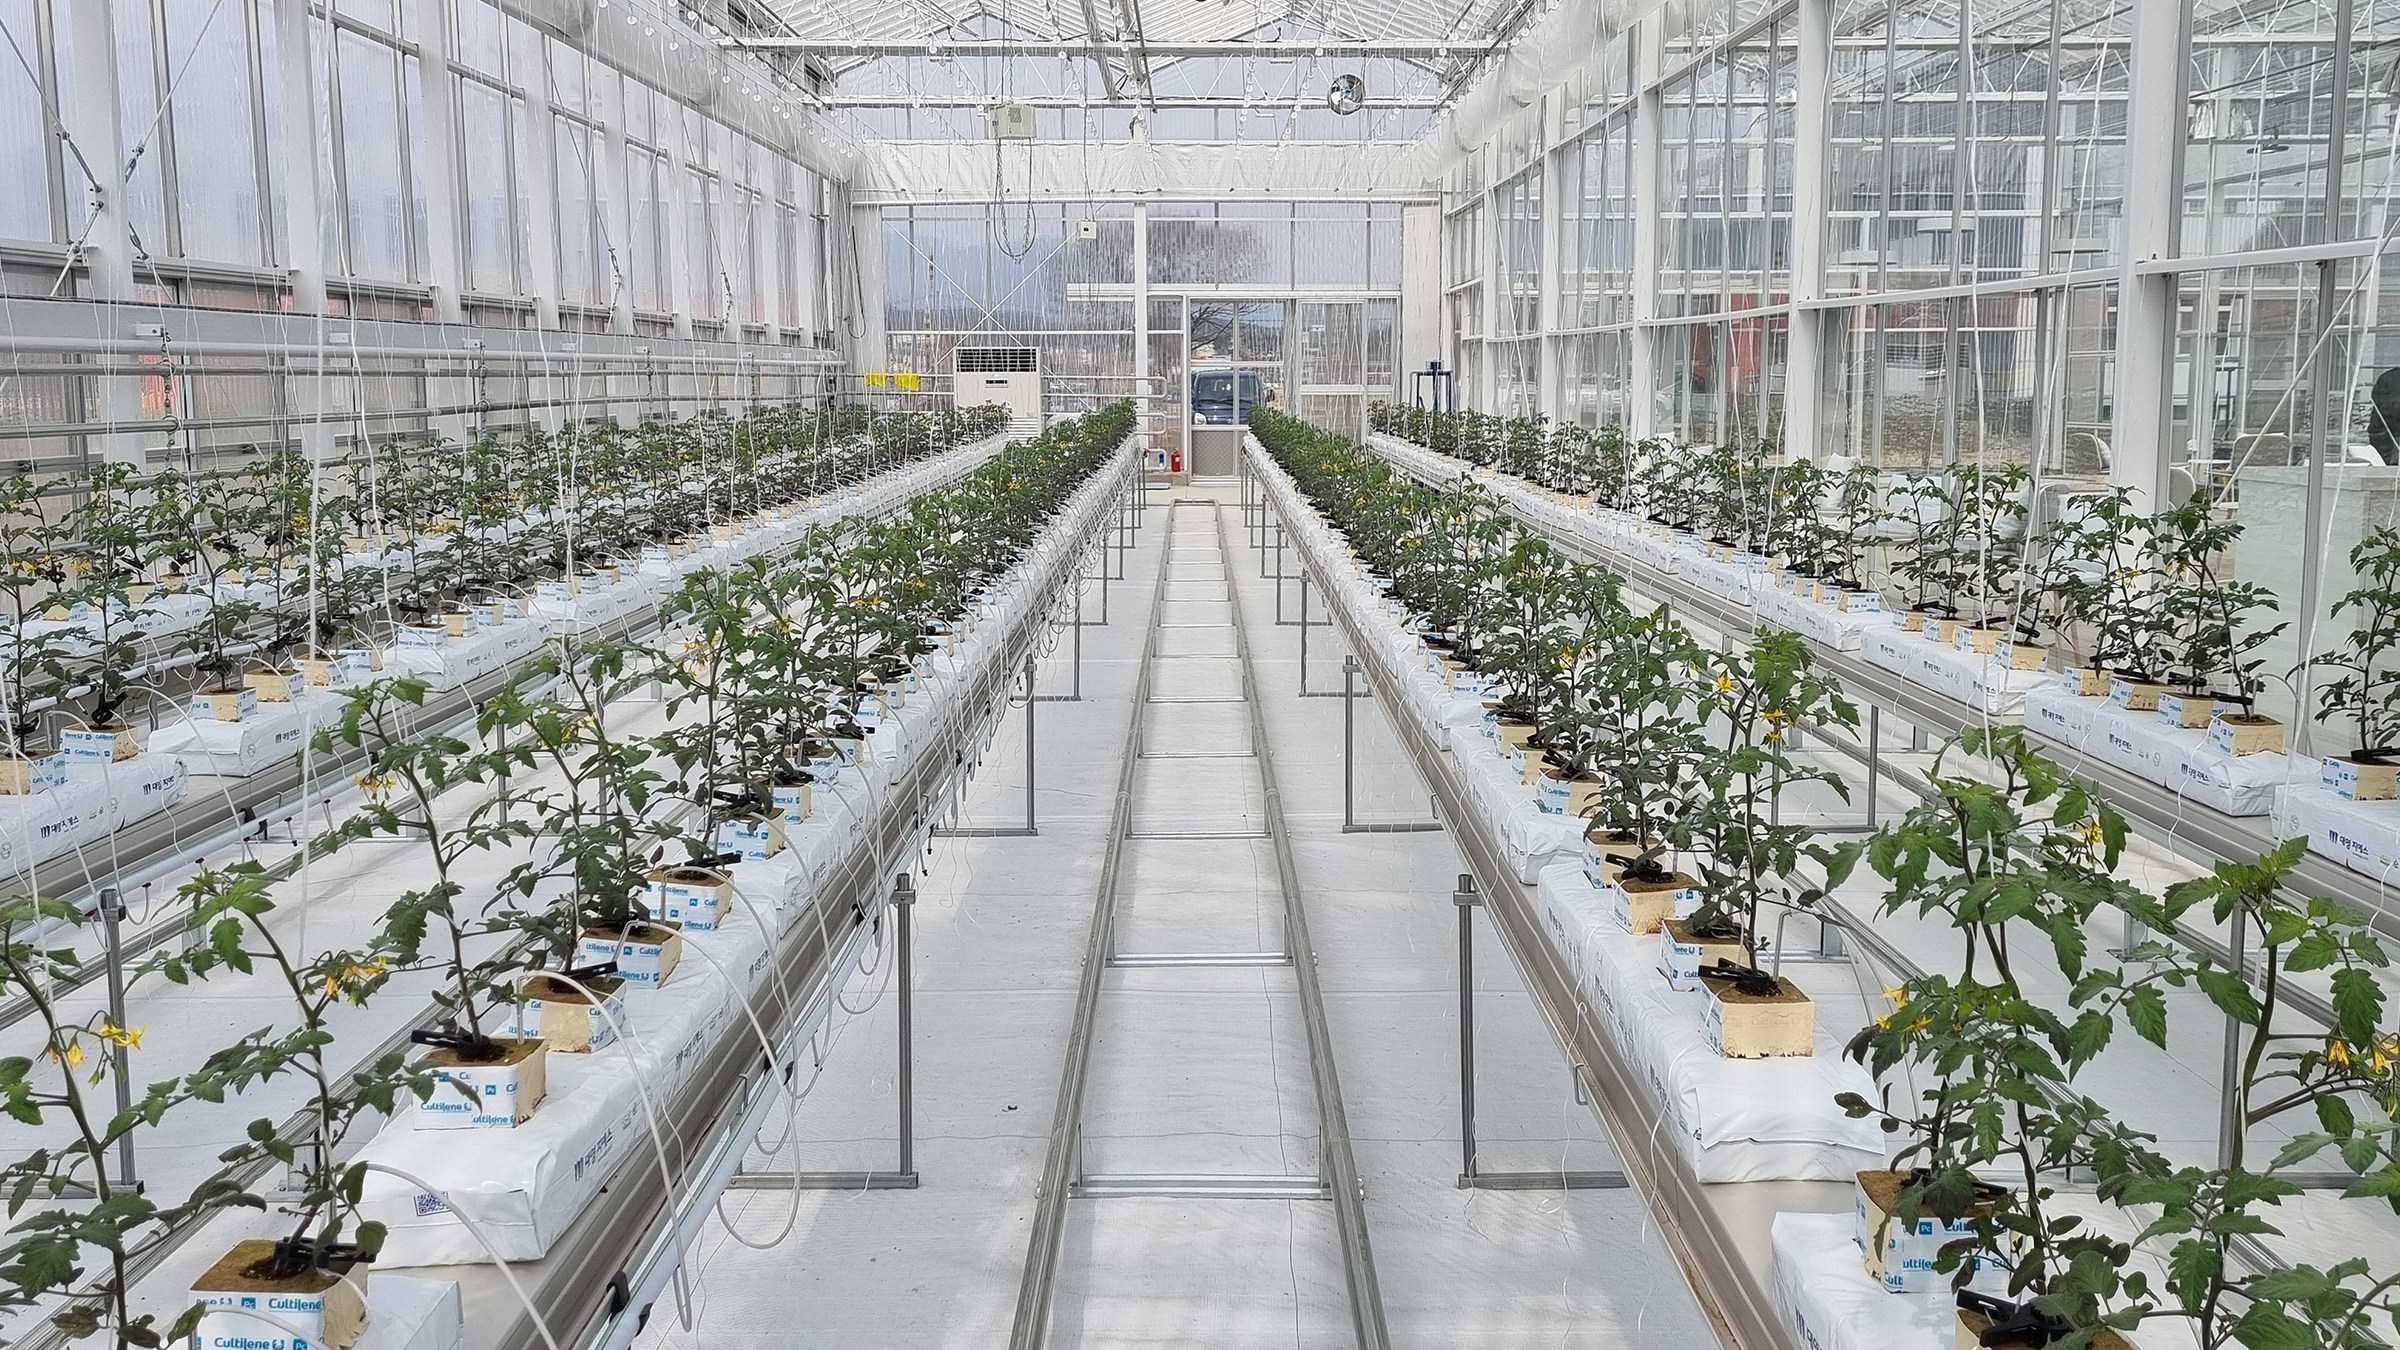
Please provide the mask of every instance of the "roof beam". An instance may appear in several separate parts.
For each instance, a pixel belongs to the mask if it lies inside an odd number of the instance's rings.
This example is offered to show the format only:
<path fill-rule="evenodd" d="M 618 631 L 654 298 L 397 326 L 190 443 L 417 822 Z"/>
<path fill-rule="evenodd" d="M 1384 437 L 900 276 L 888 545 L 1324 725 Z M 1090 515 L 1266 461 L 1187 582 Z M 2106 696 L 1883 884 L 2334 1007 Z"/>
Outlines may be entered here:
<path fill-rule="evenodd" d="M 1094 0 L 1081 0 L 1081 7 L 1084 18 L 1090 53 L 1099 67 L 1109 102 L 1115 104 L 1123 101 L 1123 96 L 1111 62 L 1101 37 Z"/>
<path fill-rule="evenodd" d="M 1214 58 L 1292 60 L 1318 57 L 1423 60 L 1442 58 L 1477 58 L 1497 53 L 1502 44 L 1489 41 L 1388 40 L 1369 42 L 1341 41 L 1228 41 L 1204 42 L 1144 42 L 1143 53 L 1153 59 Z M 833 38 L 727 37 L 718 39 L 718 45 L 729 49 L 763 51 L 798 51 L 830 58 L 1092 56 L 1094 43 L 1089 36 L 1073 40 L 859 41 Z"/>
<path fill-rule="evenodd" d="M 1119 42 L 1128 64 L 1130 78 L 1137 83 L 1146 102 L 1155 110 L 1157 104 L 1152 83 L 1146 44 L 1140 25 L 1138 11 L 1131 0 L 1117 0 L 1117 7 L 1122 21 Z"/>
<path fill-rule="evenodd" d="M 987 108 L 1007 102 L 1042 109 L 1084 110 L 1110 106 L 1093 99 L 1073 96 L 1003 96 L 996 94 L 917 95 L 888 93 L 848 95 L 834 93 L 823 96 L 823 103 L 833 109 L 954 108 Z M 1142 100 L 1145 106 L 1167 109 L 1251 110 L 1269 114 L 1289 110 L 1295 103 L 1308 108 L 1323 107 L 1323 96 L 1294 98 L 1245 98 L 1240 95 L 1162 95 Z M 1434 95 L 1407 97 L 1369 97 L 1365 106 L 1372 110 L 1412 109 L 1436 110 L 1447 105 L 1449 99 Z"/>

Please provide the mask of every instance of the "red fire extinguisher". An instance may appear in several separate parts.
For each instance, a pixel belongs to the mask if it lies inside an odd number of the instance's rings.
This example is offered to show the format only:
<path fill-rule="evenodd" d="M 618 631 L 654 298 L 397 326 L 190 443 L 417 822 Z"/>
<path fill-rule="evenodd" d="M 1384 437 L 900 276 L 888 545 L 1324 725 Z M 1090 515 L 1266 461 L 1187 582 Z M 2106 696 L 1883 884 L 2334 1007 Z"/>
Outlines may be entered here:
<path fill-rule="evenodd" d="M 1170 472 L 1179 473 L 1183 471 L 1183 456 L 1181 451 L 1178 449 L 1171 452 L 1170 461 Z"/>

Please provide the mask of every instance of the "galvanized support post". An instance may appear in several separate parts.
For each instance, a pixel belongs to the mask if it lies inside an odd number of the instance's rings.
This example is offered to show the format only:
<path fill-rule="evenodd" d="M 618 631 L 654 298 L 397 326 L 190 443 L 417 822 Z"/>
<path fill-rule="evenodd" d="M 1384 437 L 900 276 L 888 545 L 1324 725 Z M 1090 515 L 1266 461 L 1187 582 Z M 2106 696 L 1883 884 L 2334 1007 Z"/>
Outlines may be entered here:
<path fill-rule="evenodd" d="M 1458 914 L 1459 1034 L 1462 1169 L 1457 1184 L 1460 1189 L 1529 1190 L 1622 1189 L 1630 1184 L 1623 1170 L 1571 1171 L 1562 1169 L 1533 1172 L 1485 1172 L 1479 1167 L 1476 1122 L 1473 968 L 1473 913 L 1484 903 L 1472 874 L 1460 873 L 1452 898 Z M 1582 1082 L 1581 1068 L 1570 1059 L 1568 1065 L 1580 1098 Z"/>
<path fill-rule="evenodd" d="M 128 1027 L 123 949 L 120 924 L 126 913 L 118 888 L 111 886 L 102 889 L 98 897 L 106 948 L 108 1016 L 113 1026 L 120 1029 Z M 112 1038 L 112 1071 L 115 1081 L 118 1115 L 122 1117 L 133 1108 L 129 1061 L 129 1035 Z M 138 1191 L 140 1187 L 136 1172 L 133 1132 L 128 1130 L 119 1140 L 119 1187 Z"/>
<path fill-rule="evenodd" d="M 2225 1018 L 2218 1148 L 2218 1164 L 2221 1169 L 2235 1166 L 2246 1131 L 2242 1102 L 2236 1088 L 2241 1072 L 2243 1023 L 2228 1014 Z M 2232 974 L 2239 978 L 2246 977 L 2246 927 L 2244 909 L 2235 906 L 2226 939 L 2227 961 Z"/>
<path fill-rule="evenodd" d="M 911 912 L 916 896 L 912 873 L 903 870 L 896 878 L 891 900 L 897 940 L 898 1020 L 898 1172 L 912 1187 L 917 1180 L 913 1157 L 913 986 Z"/>
<path fill-rule="evenodd" d="M 1025 819 L 1021 826 L 934 827 L 929 833 L 936 838 L 1009 838 L 1038 836 L 1035 805 L 1035 758 L 1036 742 L 1035 705 L 1041 700 L 1035 689 L 1037 656 L 1029 650 L 1024 660 L 1023 672 L 1025 704 L 1025 747 L 1026 755 L 1024 799 Z"/>
<path fill-rule="evenodd" d="M 1865 806 L 1865 825 L 1868 831 L 1873 832 L 1878 826 L 1880 756 L 1880 706 L 1869 703 L 1866 733 L 1866 768 L 1867 800 Z"/>
<path fill-rule="evenodd" d="M 1029 651 L 1024 660 L 1024 675 L 1026 690 L 1025 729 L 1025 816 L 1024 833 L 1029 836 L 1039 834 L 1036 822 L 1035 798 L 1036 784 L 1035 778 L 1036 742 L 1035 707 L 1039 700 L 1036 695 L 1036 656 Z"/>
<path fill-rule="evenodd" d="M 1355 678 L 1358 667 L 1355 655 L 1345 655 L 1343 666 L 1343 764 L 1344 803 L 1343 832 L 1354 832 L 1356 827 L 1354 800 L 1354 702 Z"/>
<path fill-rule="evenodd" d="M 1462 1189 L 1475 1187 L 1478 1172 L 1477 1161 L 1475 1107 L 1473 963 L 1473 913 L 1481 902 L 1472 874 L 1461 873 L 1452 897 L 1458 915 L 1459 1043 L 1462 1164 L 1458 1184 Z"/>
<path fill-rule="evenodd" d="M 917 897 L 912 874 L 905 870 L 896 875 L 888 902 L 897 966 L 897 1170 L 870 1170 L 855 1172 L 749 1172 L 737 1170 L 727 1179 L 730 1189 L 780 1189 L 849 1191 L 915 1189 L 922 1183 L 914 1165 L 913 1090 L 913 988 L 911 911 Z"/>

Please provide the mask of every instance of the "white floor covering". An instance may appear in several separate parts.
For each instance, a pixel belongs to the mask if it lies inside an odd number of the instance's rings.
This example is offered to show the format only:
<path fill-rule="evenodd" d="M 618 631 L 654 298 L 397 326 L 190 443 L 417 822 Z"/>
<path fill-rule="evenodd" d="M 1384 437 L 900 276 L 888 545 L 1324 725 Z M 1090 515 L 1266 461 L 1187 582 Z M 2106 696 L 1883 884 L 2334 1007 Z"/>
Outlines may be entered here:
<path fill-rule="evenodd" d="M 799 1194 L 792 1234 L 769 1250 L 747 1250 L 716 1228 L 697 1259 L 692 1329 L 662 1300 L 641 1347 L 991 1347 L 1008 1341 L 1101 858 L 1138 651 L 1163 543 L 1164 509 L 1150 511 L 1126 580 L 1111 584 L 1111 624 L 1083 633 L 1082 702 L 1038 705 L 1037 839 L 935 840 L 915 916 L 916 1191 Z M 1394 1346 L 1698 1347 L 1713 1341 L 1675 1264 L 1633 1192 L 1459 1190 L 1456 857 L 1444 834 L 1341 834 L 1341 701 L 1295 698 L 1299 629 L 1273 626 L 1274 598 L 1225 489 L 1226 554 L 1246 618 L 1304 892 Z M 1319 1129 L 1296 983 L 1289 968 L 1112 969 L 1103 988 L 1084 1123 L 1086 1172 L 1316 1174 Z M 1332 1206 L 1322 1201 L 1132 1198 L 1070 1201 L 1049 1342 L 1052 1347 L 1336 1347 L 1354 1343 Z M 1479 1136 L 1484 1170 L 1600 1169 L 1615 1158 L 1491 931 L 1478 915 Z M 1281 951 L 1285 943 L 1273 848 L 1265 838 L 1129 840 L 1121 874 L 1117 948 L 1124 953 Z M 895 1004 L 885 962 L 853 978 L 822 1072 L 781 1155 L 753 1155 L 752 1170 L 890 1168 L 893 1158 Z M 1247 747 L 1240 704 L 1178 701 L 1148 707 L 1133 830 L 1264 830 L 1254 761 L 1164 756 Z M 1154 683 L 1155 698 L 1219 698 L 1238 693 L 1230 628 L 1167 627 Z M 1206 510 L 1186 506 L 1161 622 L 1223 624 L 1229 604 Z M 1370 701 L 1357 704 L 1360 819 L 1423 819 L 1427 802 Z M 1022 818 L 1022 736 L 1004 730 L 969 795 L 962 824 L 1013 824 Z M 771 1237 L 795 1211 L 790 1192 L 736 1191 L 722 1210 L 753 1241 Z M 1339 688 L 1339 639 L 1323 628 L 1310 631 L 1311 688 Z M 1043 693 L 1071 687 L 1064 641 L 1045 659 Z"/>

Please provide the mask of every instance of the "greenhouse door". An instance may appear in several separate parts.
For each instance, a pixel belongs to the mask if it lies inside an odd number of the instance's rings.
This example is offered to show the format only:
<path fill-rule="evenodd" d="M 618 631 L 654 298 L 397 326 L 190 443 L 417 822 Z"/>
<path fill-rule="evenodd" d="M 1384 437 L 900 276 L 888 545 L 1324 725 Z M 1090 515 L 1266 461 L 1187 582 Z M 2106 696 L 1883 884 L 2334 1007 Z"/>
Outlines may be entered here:
<path fill-rule="evenodd" d="M 1237 473 L 1242 427 L 1258 407 L 1286 410 L 1287 360 L 1284 338 L 1289 304 L 1283 301 L 1192 301 L 1187 308 L 1186 345 L 1190 388 L 1187 408 L 1191 426 L 1192 472 L 1195 477 L 1231 477 Z"/>

